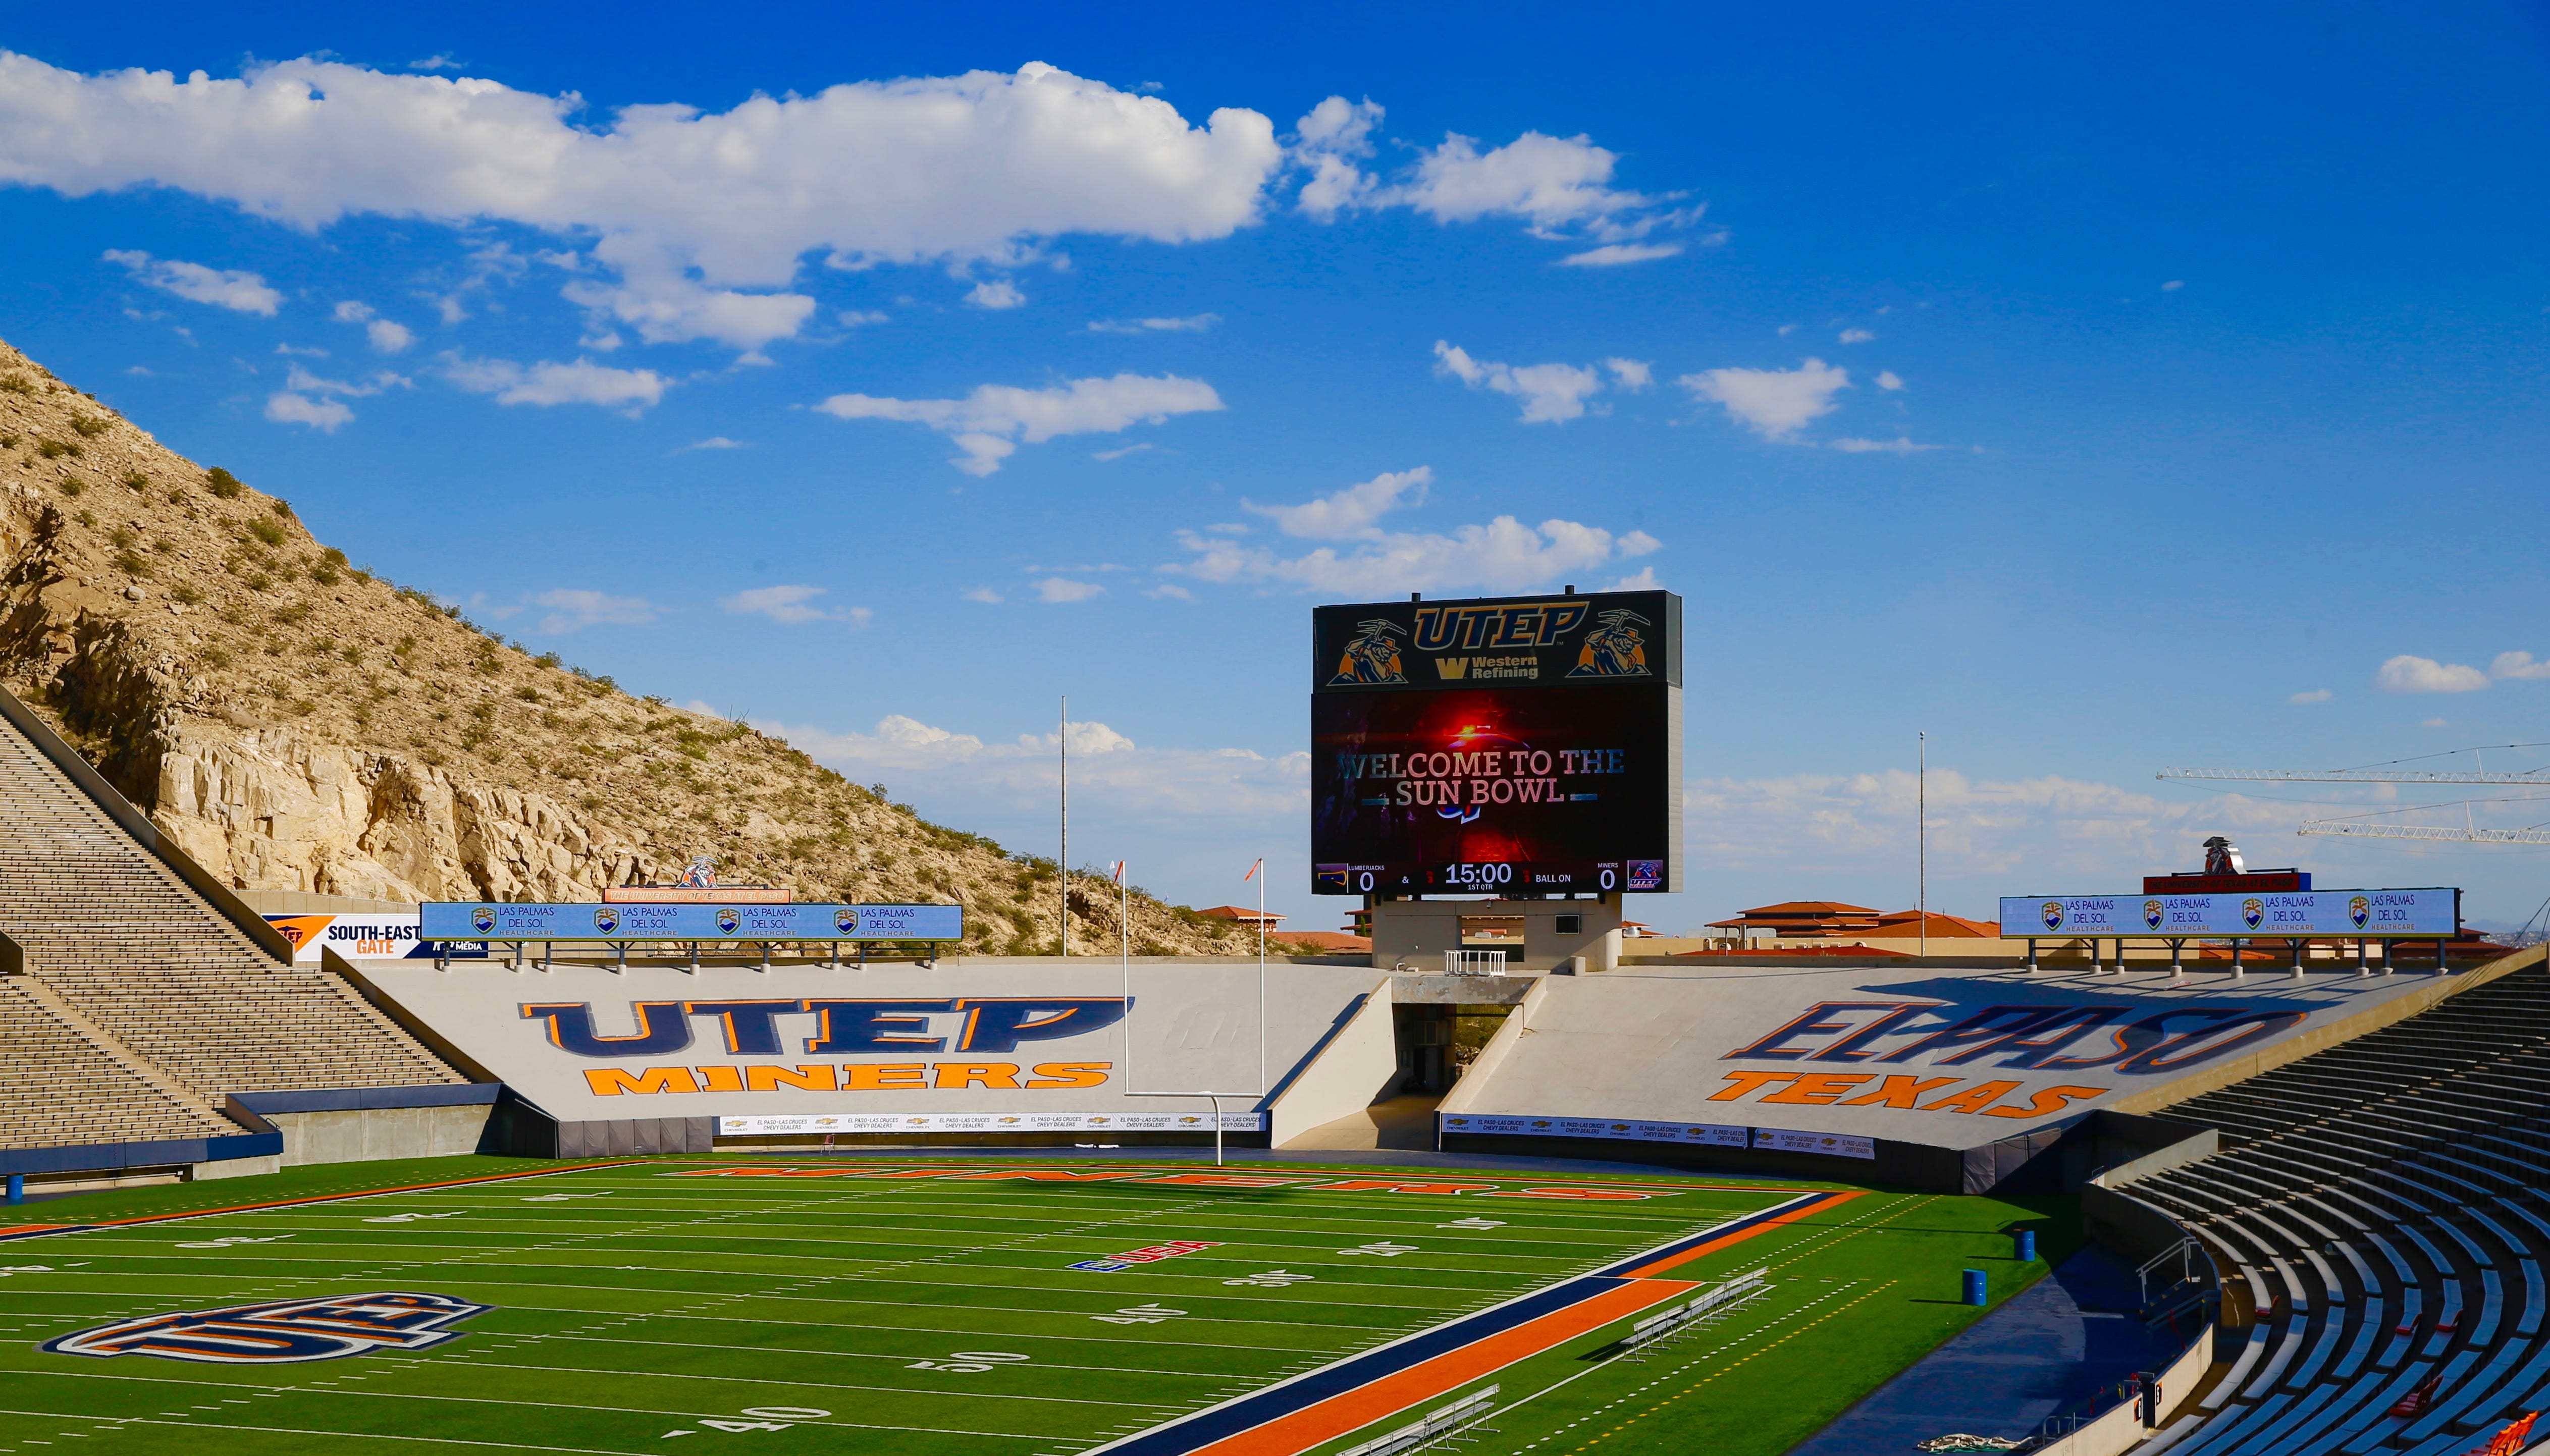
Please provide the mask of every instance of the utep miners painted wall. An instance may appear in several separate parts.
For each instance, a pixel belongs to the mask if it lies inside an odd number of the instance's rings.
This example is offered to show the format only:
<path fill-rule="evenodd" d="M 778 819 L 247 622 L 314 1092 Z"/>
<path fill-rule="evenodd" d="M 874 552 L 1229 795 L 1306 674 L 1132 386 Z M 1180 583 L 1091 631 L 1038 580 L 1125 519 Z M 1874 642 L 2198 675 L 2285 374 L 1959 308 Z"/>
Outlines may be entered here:
<path fill-rule="evenodd" d="M 2203 1081 L 2206 1071 L 2434 990 L 2435 977 L 2313 974 L 2301 981 L 2257 971 L 2236 982 L 2223 972 L 2201 973 L 2174 989 L 2163 975 L 2108 976 L 1868 969 L 1641 969 L 1542 981 L 1440 1108 L 1446 1133 L 1592 1135 L 1558 1125 L 1571 1118 L 1618 1121 L 1624 1142 L 1666 1140 L 1641 1129 L 1686 1124 L 1692 1143 L 1739 1146 L 1729 1128 L 1750 1128 L 1752 1147 L 1805 1148 L 1808 1139 L 1763 1138 L 1764 1130 L 1969 1149 L 2067 1121 L 2092 1109 L 2129 1103 L 2148 1110 L 2176 1083 Z"/>
<path fill-rule="evenodd" d="M 474 1074 L 495 1078 L 560 1121 L 716 1117 L 1019 1117 L 981 1130 L 1027 1130 L 1027 1119 L 1088 1115 L 1124 1117 L 1206 1114 L 1205 1101 L 1128 1097 L 1128 1092 L 1271 1092 L 1327 1039 L 1379 978 L 1363 967 L 1278 965 L 1270 968 L 1264 1081 L 1260 1082 L 1259 976 L 1255 963 L 1135 965 L 1129 1021 L 1118 965 L 1095 958 L 1083 966 L 975 960 L 920 965 L 706 967 L 694 975 L 673 966 L 512 968 L 506 963 L 376 961 L 357 968 L 360 981 Z M 1264 1099 L 1224 1100 L 1225 1114 L 1265 1114 Z"/>

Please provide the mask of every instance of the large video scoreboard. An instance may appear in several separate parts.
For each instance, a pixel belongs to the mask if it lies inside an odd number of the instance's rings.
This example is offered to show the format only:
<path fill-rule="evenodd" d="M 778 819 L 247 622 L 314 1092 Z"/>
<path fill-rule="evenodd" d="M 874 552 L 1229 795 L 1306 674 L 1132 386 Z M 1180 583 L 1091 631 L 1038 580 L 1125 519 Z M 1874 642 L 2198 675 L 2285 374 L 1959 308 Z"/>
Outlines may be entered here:
<path fill-rule="evenodd" d="M 1571 892 L 1661 892 L 1681 890 L 1681 599 L 1670 592 L 1643 592 L 1327 606 L 1314 610 L 1313 748 L 1315 893 L 1536 895 Z"/>

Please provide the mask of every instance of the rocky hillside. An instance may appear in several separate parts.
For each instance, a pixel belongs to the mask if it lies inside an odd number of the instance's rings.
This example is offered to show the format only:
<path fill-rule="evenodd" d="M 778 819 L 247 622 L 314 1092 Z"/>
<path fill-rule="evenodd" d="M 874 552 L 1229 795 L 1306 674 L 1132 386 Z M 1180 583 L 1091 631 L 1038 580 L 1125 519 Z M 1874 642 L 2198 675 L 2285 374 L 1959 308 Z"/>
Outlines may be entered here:
<path fill-rule="evenodd" d="M 12 348 L 0 343 L 0 677 L 86 753 L 195 858 L 242 889 L 299 890 L 381 899 L 588 899 L 633 877 L 671 879 L 694 853 L 715 855 L 722 879 L 786 884 L 803 900 L 964 903 L 974 951 L 1050 954 L 1055 947 L 1055 865 L 927 822 L 747 726 L 673 708 L 502 641 L 417 591 L 370 575 L 313 537 L 284 501 L 186 459 Z M 1132 942 L 1141 954 L 1240 951 L 1247 936 L 1145 896 L 1132 904 Z M 1117 944 L 1117 894 L 1103 879 L 1071 877 L 1075 949 Z"/>

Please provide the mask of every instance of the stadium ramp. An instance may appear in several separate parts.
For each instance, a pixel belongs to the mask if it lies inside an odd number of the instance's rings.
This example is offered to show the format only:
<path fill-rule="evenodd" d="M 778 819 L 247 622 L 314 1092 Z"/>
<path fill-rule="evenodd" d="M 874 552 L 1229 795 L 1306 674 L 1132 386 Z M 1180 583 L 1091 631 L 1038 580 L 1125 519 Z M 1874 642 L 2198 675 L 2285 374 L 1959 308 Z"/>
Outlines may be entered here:
<path fill-rule="evenodd" d="M 0 1173 L 93 1180 L 183 1168 L 196 1177 L 269 1170 L 284 1161 L 321 1161 L 349 1145 L 345 1137 L 291 1137 L 269 1117 L 473 1105 L 482 1123 L 495 1089 L 474 1087 L 337 976 L 293 961 L 290 947 L 233 892 L 162 836 L 151 823 L 17 698 L 0 691 Z"/>

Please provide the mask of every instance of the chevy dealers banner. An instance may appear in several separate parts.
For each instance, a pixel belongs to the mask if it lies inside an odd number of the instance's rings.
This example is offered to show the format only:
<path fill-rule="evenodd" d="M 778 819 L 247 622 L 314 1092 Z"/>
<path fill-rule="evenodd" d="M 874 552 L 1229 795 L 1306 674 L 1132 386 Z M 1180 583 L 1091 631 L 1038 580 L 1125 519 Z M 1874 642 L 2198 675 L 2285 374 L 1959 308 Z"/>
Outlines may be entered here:
<path fill-rule="evenodd" d="M 423 932 L 430 938 L 557 941 L 664 940 L 669 941 L 959 941 L 963 936 L 963 909 L 958 905 L 714 904 L 617 904 L 454 902 L 421 906 Z"/>
<path fill-rule="evenodd" d="M 2238 894 L 2006 897 L 1999 902 L 2004 936 L 2246 937 L 2250 936 L 2427 937 L 2453 934 L 2459 930 L 2459 891 L 2450 887 L 2389 890 L 2342 890 Z"/>

